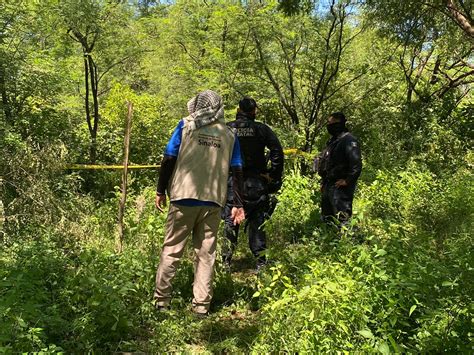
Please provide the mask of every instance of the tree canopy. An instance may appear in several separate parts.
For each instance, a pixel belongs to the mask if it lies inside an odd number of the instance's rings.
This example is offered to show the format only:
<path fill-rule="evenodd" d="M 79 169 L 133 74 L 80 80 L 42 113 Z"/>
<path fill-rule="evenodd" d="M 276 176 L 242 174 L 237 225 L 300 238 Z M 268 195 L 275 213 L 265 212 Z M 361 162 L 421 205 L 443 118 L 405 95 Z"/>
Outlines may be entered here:
<path fill-rule="evenodd" d="M 472 284 L 473 160 L 474 2 L 465 0 L 248 0 L 244 1 L 210 0 L 189 1 L 113 0 L 4 0 L 0 2 L 0 188 L 0 352 L 106 352 L 115 351 L 175 352 L 469 352 L 472 341 Z M 192 262 L 184 260 L 176 285 L 175 312 L 165 320 L 154 314 L 151 299 L 154 270 L 163 239 L 164 218 L 152 208 L 157 171 L 136 169 L 129 174 L 129 195 L 124 217 L 124 252 L 116 253 L 114 243 L 120 187 L 120 171 L 70 170 L 72 164 L 121 165 L 127 102 L 133 103 L 129 164 L 159 164 L 167 141 L 180 119 L 187 115 L 186 102 L 198 92 L 213 89 L 224 98 L 226 121 L 233 120 L 240 98 L 251 95 L 258 103 L 258 119 L 272 127 L 286 149 L 284 182 L 275 214 L 267 222 L 272 266 L 261 276 L 249 275 L 245 245 L 240 248 L 242 269 L 230 275 L 216 268 L 214 316 L 203 322 L 193 321 L 186 309 Z M 341 238 L 319 223 L 319 179 L 309 168 L 328 138 L 324 127 L 329 114 L 344 111 L 349 127 L 361 143 L 364 167 L 357 190 L 352 224 Z"/>

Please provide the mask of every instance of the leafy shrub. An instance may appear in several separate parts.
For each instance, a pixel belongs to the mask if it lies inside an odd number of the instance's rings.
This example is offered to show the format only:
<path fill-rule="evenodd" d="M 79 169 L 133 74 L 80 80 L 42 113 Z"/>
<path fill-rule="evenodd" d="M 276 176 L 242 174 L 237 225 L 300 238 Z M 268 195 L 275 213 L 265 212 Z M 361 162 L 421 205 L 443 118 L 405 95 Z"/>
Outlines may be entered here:
<path fill-rule="evenodd" d="M 311 235 L 313 229 L 319 222 L 319 186 L 315 180 L 309 177 L 301 175 L 298 171 L 292 171 L 285 176 L 281 192 L 278 196 L 278 203 L 274 213 L 271 218 L 267 223 L 266 229 L 271 240 L 277 240 L 281 242 L 288 241 L 295 241 L 305 235 Z"/>
<path fill-rule="evenodd" d="M 472 266 L 472 238 L 471 231 L 473 208 L 471 186 L 472 172 L 461 167 L 448 181 L 437 178 L 428 171 L 412 165 L 405 171 L 395 174 L 380 171 L 377 178 L 371 185 L 361 184 L 356 203 L 364 219 L 360 221 L 361 232 L 365 236 L 366 244 L 358 245 L 345 235 L 336 244 L 325 228 L 317 228 L 298 245 L 279 244 L 274 246 L 277 263 L 260 282 L 255 296 L 259 299 L 262 314 L 261 331 L 252 346 L 255 352 L 287 351 L 291 352 L 328 351 L 379 351 L 385 353 L 407 351 L 437 351 L 458 352 L 469 351 L 468 345 L 472 336 L 469 332 L 472 297 L 472 276 L 468 271 Z M 448 216 L 465 216 L 449 221 Z"/>

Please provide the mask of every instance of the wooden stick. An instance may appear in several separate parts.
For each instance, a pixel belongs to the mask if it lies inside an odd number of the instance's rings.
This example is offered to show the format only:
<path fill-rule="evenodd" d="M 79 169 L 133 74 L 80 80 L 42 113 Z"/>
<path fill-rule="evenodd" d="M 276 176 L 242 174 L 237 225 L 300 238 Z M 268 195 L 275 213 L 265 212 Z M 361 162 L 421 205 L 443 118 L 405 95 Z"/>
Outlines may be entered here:
<path fill-rule="evenodd" d="M 122 189 L 121 198 L 119 203 L 118 222 L 118 237 L 116 241 L 116 248 L 118 253 L 122 253 L 123 249 L 123 238 L 124 230 L 123 219 L 124 215 L 127 192 L 128 168 L 129 154 L 130 138 L 131 124 L 133 113 L 133 105 L 131 102 L 127 102 L 128 108 L 128 112 L 126 122 L 124 142 L 124 159 L 123 164 L 122 185 Z"/>

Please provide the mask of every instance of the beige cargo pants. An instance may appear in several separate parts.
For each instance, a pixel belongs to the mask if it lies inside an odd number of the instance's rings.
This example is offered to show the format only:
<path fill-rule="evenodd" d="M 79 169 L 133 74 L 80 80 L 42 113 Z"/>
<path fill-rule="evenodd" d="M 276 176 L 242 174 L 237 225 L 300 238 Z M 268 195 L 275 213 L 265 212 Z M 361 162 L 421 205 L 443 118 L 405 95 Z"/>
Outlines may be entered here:
<path fill-rule="evenodd" d="M 207 313 L 212 297 L 212 283 L 216 253 L 216 240 L 220 218 L 221 207 L 199 206 L 182 206 L 171 203 L 169 209 L 165 229 L 165 238 L 159 264 L 156 275 L 156 284 L 154 297 L 158 306 L 168 306 L 170 302 L 172 289 L 171 283 L 185 248 L 188 236 L 192 233 L 193 246 L 195 252 L 193 297 L 193 311 L 197 313 Z"/>

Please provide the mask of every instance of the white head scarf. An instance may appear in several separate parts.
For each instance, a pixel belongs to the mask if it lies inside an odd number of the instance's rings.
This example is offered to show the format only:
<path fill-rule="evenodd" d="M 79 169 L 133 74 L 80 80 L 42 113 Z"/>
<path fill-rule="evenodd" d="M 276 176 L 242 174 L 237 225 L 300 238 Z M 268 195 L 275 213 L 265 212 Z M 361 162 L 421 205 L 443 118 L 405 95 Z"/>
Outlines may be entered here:
<path fill-rule="evenodd" d="M 205 90 L 188 101 L 187 105 L 189 116 L 184 118 L 184 125 L 191 130 L 193 130 L 209 124 L 218 120 L 223 121 L 224 119 L 224 107 L 221 96 L 211 90 Z"/>

